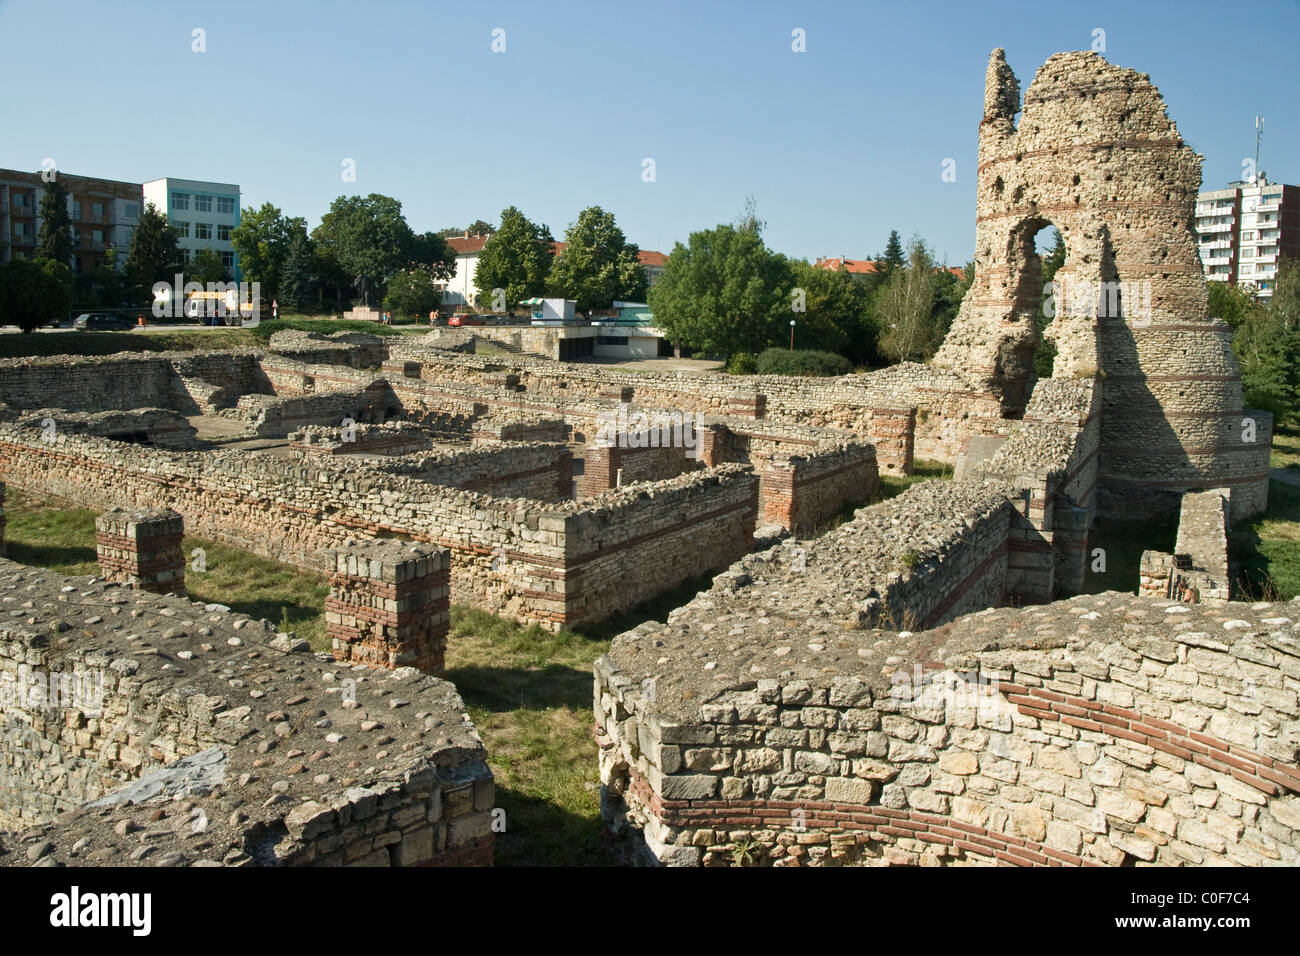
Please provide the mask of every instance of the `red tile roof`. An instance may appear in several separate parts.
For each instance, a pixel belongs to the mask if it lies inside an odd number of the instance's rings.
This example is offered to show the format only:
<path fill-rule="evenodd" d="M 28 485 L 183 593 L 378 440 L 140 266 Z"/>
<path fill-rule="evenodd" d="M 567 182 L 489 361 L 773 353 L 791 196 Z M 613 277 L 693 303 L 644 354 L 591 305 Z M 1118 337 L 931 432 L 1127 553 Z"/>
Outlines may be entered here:
<path fill-rule="evenodd" d="M 846 271 L 852 274 L 871 274 L 881 271 L 884 265 L 880 262 L 869 260 L 855 260 L 844 258 L 825 258 L 819 260 L 815 263 L 816 267 L 832 271 L 839 271 L 842 264 Z M 946 271 L 960 279 L 964 279 L 965 275 L 964 267 L 955 267 L 944 266 L 936 268 L 936 271 Z"/>
<path fill-rule="evenodd" d="M 653 267 L 663 267 L 668 256 L 660 252 L 648 250 L 641 250 L 639 253 L 639 261 L 642 266 Z"/>
<path fill-rule="evenodd" d="M 456 255 L 470 255 L 480 253 L 489 236 L 475 236 L 471 237 L 457 236 L 445 239 L 447 246 L 454 251 Z"/>

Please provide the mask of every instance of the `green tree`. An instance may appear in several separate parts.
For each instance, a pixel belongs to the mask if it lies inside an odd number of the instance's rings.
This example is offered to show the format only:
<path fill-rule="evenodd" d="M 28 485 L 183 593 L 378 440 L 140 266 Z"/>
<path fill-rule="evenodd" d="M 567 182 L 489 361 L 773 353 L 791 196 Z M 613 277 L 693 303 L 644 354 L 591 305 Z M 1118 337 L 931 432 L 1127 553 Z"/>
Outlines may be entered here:
<path fill-rule="evenodd" d="M 788 317 L 796 320 L 796 343 L 798 348 L 836 352 L 847 356 L 855 363 L 868 364 L 874 355 L 875 337 L 870 308 L 870 297 L 866 287 L 844 269 L 828 270 L 800 260 L 790 262 L 795 290 L 802 290 L 803 313 L 796 312 Z"/>
<path fill-rule="evenodd" d="M 109 245 L 105 250 L 103 255 L 94 267 L 90 275 L 90 295 L 96 306 L 112 308 L 122 306 L 127 298 L 127 288 L 125 278 L 119 265 L 119 253 L 115 245 Z"/>
<path fill-rule="evenodd" d="M 437 235 L 442 238 L 451 238 L 461 236 L 467 233 L 471 236 L 486 236 L 491 235 L 497 230 L 494 226 L 478 218 L 465 229 L 457 227 L 449 227 L 438 231 Z"/>
<path fill-rule="evenodd" d="M 186 280 L 205 284 L 232 281 L 232 276 L 216 251 L 209 249 L 203 249 L 197 251 L 191 258 L 185 269 Z"/>
<path fill-rule="evenodd" d="M 895 230 L 891 230 L 884 253 L 880 257 L 886 272 L 891 272 L 905 264 L 905 256 L 899 233 Z"/>
<path fill-rule="evenodd" d="M 403 218 L 400 201 L 390 197 L 373 193 L 367 196 L 337 197 L 312 236 L 317 246 L 329 255 L 357 289 L 364 304 L 369 304 L 371 296 L 381 297 L 388 279 L 396 272 L 419 262 L 426 265 L 432 258 L 444 263 L 448 259 L 445 243 L 431 232 L 417 237 Z"/>
<path fill-rule="evenodd" d="M 938 283 L 933 256 L 919 237 L 912 237 L 906 266 L 894 269 L 876 296 L 876 310 L 881 329 L 879 347 L 883 355 L 894 361 L 924 361 L 931 356 L 942 340 L 943 329 L 935 314 L 935 305 Z"/>
<path fill-rule="evenodd" d="M 475 271 L 475 284 L 483 301 L 492 302 L 496 288 L 504 290 L 506 310 L 510 315 L 520 300 L 544 294 L 554 257 L 554 241 L 548 226 L 529 221 L 520 210 L 512 206 L 502 211 L 500 225 L 483 247 Z"/>
<path fill-rule="evenodd" d="M 283 264 L 293 237 L 298 233 L 305 231 L 306 221 L 300 217 L 287 217 L 269 201 L 257 209 L 249 208 L 242 210 L 240 223 L 231 233 L 231 242 L 239 258 L 243 281 L 259 283 L 261 295 L 270 301 L 279 297 Z"/>
<path fill-rule="evenodd" d="M 661 280 L 649 291 L 649 302 L 658 324 L 674 343 L 713 353 L 760 352 L 767 347 L 788 344 L 789 320 L 799 318 L 792 308 L 792 269 L 786 258 L 767 249 L 757 228 L 739 228 L 735 225 L 720 225 L 714 229 L 692 233 L 687 246 L 677 243 L 666 261 Z"/>
<path fill-rule="evenodd" d="M 1045 331 L 1054 319 L 1047 315 L 1047 295 L 1041 295 L 1036 318 L 1039 339 L 1034 358 L 1036 376 L 1041 379 L 1051 377 L 1057 350 L 1055 342 L 1045 336 Z M 1053 280 L 1058 270 L 1063 266 L 1067 256 L 1067 252 L 1061 233 L 1053 225 L 1052 230 L 1053 237 L 1051 250 L 1040 256 L 1040 278 L 1044 288 Z"/>
<path fill-rule="evenodd" d="M 136 301 L 148 298 L 155 282 L 172 282 L 176 273 L 182 271 L 182 262 L 177 231 L 169 223 L 165 215 L 150 202 L 146 207 L 134 232 L 125 265 L 129 296 Z"/>
<path fill-rule="evenodd" d="M 305 312 L 313 310 L 318 305 L 320 284 L 312 241 L 303 228 L 297 232 L 291 240 L 282 268 L 278 300 L 286 310 Z"/>
<path fill-rule="evenodd" d="M 383 302 L 384 308 L 398 315 L 415 317 L 419 318 L 438 308 L 441 302 L 441 294 L 435 284 L 435 278 L 430 266 L 416 265 L 396 273 L 390 278 L 386 295 Z"/>
<path fill-rule="evenodd" d="M 67 264 L 48 258 L 16 258 L 0 266 L 0 324 L 15 324 L 26 334 L 51 321 L 66 318 L 71 307 L 74 284 L 71 269 Z"/>
<path fill-rule="evenodd" d="M 1234 283 L 1225 281 L 1206 281 L 1210 317 L 1221 319 L 1235 330 L 1241 325 L 1256 302 L 1251 294 Z"/>
<path fill-rule="evenodd" d="M 48 259 L 66 264 L 70 261 L 73 249 L 71 234 L 71 222 L 68 210 L 68 192 L 56 175 L 52 180 L 45 184 L 40 204 L 41 221 L 38 244 L 35 257 Z"/>
<path fill-rule="evenodd" d="M 596 205 L 581 211 L 576 222 L 566 231 L 564 251 L 554 260 L 547 285 L 551 294 L 575 300 L 577 310 L 588 316 L 592 310 L 608 308 L 615 300 L 642 301 L 647 291 L 645 272 L 640 266 L 638 247 L 626 241 L 625 235 L 616 223 L 614 215 Z"/>

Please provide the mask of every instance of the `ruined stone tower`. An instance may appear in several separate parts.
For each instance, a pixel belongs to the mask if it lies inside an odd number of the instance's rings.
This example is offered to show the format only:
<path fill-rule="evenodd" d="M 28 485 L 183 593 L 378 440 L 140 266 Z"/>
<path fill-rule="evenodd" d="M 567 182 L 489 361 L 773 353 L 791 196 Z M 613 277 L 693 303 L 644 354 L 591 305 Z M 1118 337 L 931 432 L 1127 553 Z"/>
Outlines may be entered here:
<path fill-rule="evenodd" d="M 1255 513 L 1266 505 L 1271 419 L 1267 413 L 1243 409 L 1242 388 L 1226 325 L 1208 316 L 1206 291 L 1191 224 L 1203 159 L 1184 143 L 1148 75 L 1112 65 L 1094 52 L 1055 54 L 1039 69 L 1021 105 L 1019 83 L 998 48 L 989 59 L 979 150 L 975 281 L 933 364 L 966 374 L 977 389 L 997 397 L 1008 417 L 1022 414 L 1034 384 L 1034 357 L 1040 342 L 1035 318 L 1044 289 L 1034 236 L 1051 224 L 1062 234 L 1068 255 L 1050 290 L 1055 317 L 1046 332 L 1058 348 L 1053 377 L 1098 377 L 1103 399 L 1097 504 L 1102 512 L 1151 513 L 1173 510 L 1184 490 L 1231 487 L 1233 516 Z"/>

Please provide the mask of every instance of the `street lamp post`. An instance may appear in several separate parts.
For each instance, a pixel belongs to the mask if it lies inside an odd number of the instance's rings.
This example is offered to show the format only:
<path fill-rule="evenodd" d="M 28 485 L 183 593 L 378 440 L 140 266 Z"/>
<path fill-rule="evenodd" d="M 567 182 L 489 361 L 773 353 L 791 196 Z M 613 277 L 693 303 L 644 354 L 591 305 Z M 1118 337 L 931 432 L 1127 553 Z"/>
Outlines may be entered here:
<path fill-rule="evenodd" d="M 792 319 L 790 321 L 790 345 L 789 347 L 792 352 L 794 345 L 794 334 L 795 330 L 796 320 Z"/>

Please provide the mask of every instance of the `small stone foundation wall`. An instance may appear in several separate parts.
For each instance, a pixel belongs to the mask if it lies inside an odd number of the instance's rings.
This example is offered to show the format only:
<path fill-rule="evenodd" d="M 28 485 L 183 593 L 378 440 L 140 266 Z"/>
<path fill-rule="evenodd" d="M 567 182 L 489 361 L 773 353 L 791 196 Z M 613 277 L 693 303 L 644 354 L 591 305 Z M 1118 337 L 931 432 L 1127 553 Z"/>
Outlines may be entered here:
<path fill-rule="evenodd" d="M 0 865 L 140 866 L 491 865 L 495 787 L 481 741 L 453 685 L 407 668 L 379 671 L 345 667 L 247 616 L 82 577 L 70 578 L 0 560 L 0 593 L 31 603 L 24 617 L 0 620 Z"/>

